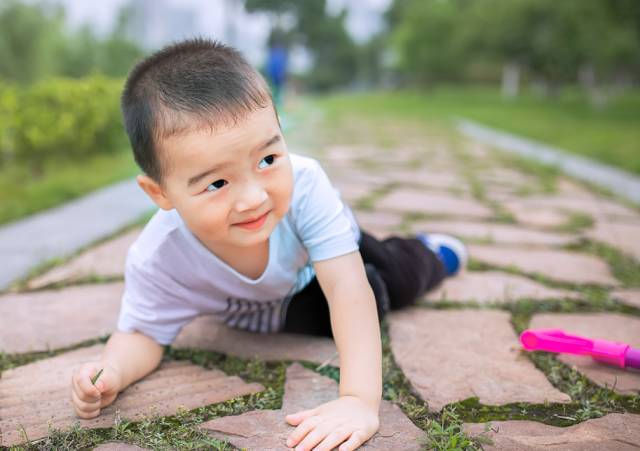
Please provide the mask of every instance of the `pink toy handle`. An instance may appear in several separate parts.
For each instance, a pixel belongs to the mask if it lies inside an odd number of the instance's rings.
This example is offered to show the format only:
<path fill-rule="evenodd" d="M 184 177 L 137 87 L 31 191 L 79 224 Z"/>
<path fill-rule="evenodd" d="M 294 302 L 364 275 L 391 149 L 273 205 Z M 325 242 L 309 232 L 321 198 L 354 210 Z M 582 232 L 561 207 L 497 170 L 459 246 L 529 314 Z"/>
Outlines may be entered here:
<path fill-rule="evenodd" d="M 565 353 L 583 355 L 590 355 L 595 359 L 610 364 L 625 368 L 625 355 L 630 346 L 626 344 L 597 339 L 588 339 L 583 337 L 568 335 L 564 331 L 557 329 L 528 329 L 521 334 L 520 340 L 524 348 L 529 351 L 539 350 L 560 353 Z"/>

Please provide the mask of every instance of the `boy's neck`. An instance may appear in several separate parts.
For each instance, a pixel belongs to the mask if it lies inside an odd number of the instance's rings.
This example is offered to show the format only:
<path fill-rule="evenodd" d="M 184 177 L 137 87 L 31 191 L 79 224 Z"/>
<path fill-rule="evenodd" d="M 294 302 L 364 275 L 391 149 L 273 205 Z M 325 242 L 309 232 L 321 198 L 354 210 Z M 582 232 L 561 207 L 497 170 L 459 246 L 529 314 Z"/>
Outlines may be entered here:
<path fill-rule="evenodd" d="M 269 239 L 250 247 L 240 246 L 230 246 L 219 243 L 215 243 L 212 247 L 210 244 L 201 241 L 204 246 L 218 258 L 238 272 L 252 279 L 258 278 L 266 269 L 269 259 Z"/>

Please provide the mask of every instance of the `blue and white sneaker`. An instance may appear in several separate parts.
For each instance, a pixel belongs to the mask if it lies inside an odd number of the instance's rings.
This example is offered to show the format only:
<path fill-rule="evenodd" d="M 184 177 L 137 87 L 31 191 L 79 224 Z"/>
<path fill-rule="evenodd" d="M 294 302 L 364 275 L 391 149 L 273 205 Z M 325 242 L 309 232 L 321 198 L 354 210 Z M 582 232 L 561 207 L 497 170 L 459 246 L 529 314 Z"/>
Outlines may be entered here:
<path fill-rule="evenodd" d="M 437 255 L 443 264 L 446 270 L 448 276 L 453 276 L 460 272 L 466 265 L 468 260 L 468 252 L 465 245 L 458 239 L 450 235 L 433 233 L 428 234 L 419 232 L 416 236 L 423 244 Z"/>

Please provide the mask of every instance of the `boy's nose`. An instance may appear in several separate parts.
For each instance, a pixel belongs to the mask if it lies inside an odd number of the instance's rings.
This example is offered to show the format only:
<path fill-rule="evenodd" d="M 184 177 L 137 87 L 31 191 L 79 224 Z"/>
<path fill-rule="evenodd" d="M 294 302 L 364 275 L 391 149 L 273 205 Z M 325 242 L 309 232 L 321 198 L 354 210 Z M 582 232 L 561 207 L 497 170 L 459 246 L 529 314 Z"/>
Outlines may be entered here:
<path fill-rule="evenodd" d="M 236 202 L 236 211 L 241 212 L 255 210 L 259 209 L 260 206 L 264 204 L 268 197 L 266 192 L 262 186 L 258 184 L 249 184 L 241 192 Z"/>

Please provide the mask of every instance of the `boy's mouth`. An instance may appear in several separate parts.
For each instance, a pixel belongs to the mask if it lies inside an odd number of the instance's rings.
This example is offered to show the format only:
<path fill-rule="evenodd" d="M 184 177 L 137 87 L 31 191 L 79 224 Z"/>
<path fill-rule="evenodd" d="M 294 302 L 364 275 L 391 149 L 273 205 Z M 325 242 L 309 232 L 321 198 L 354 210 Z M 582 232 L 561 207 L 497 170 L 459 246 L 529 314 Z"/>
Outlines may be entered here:
<path fill-rule="evenodd" d="M 239 223 L 235 223 L 234 225 L 247 229 L 252 230 L 260 228 L 263 225 L 270 210 L 266 212 L 266 213 L 259 217 L 252 220 Z"/>

